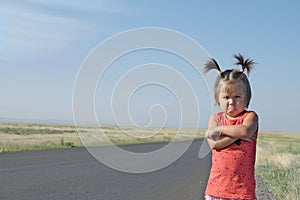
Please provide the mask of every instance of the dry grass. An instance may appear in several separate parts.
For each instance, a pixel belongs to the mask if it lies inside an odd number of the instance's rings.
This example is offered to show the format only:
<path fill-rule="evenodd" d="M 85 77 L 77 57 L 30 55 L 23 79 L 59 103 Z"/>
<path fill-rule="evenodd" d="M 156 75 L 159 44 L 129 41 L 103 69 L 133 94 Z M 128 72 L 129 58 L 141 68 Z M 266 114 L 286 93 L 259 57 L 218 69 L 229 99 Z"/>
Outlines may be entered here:
<path fill-rule="evenodd" d="M 67 134 L 36 134 L 32 135 L 28 134 L 28 135 L 6 134 L 0 134 L 0 151 L 4 151 L 8 152 L 13 151 L 21 151 L 36 150 L 45 149 L 60 148 L 64 148 L 74 146 L 80 146 L 81 142 L 77 136 L 73 134 L 65 133 Z"/>
<path fill-rule="evenodd" d="M 149 128 L 118 127 L 110 126 L 101 127 L 91 126 L 86 126 L 76 127 L 72 125 L 41 124 L 18 123 L 0 123 L 0 151 L 19 151 L 43 149 L 72 147 L 87 146 L 111 145 L 113 144 L 117 145 L 139 143 L 164 142 L 183 140 L 190 140 L 195 138 L 194 133 L 192 129 L 183 129 L 179 131 L 175 128 L 165 128 L 161 129 Z M 196 134 L 196 138 L 203 137 L 204 129 L 199 129 Z"/>
<path fill-rule="evenodd" d="M 256 168 L 256 171 L 265 178 L 266 183 L 279 199 L 299 199 L 300 195 L 300 183 L 299 179 L 300 175 L 300 133 L 272 132 L 261 132 L 258 139 Z"/>

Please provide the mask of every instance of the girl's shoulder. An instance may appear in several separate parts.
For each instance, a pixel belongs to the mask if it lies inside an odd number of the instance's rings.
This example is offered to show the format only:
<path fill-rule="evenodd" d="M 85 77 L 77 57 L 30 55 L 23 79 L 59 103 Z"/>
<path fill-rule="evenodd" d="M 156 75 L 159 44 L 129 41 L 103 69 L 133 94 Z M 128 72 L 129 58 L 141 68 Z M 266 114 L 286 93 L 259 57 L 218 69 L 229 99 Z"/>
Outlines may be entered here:
<path fill-rule="evenodd" d="M 221 116 L 225 116 L 224 112 L 216 112 L 218 113 L 214 113 L 213 116 L 216 118 Z"/>
<path fill-rule="evenodd" d="M 249 117 L 253 117 L 258 118 L 258 114 L 254 111 L 251 110 L 247 111 L 246 111 L 245 115 Z"/>
<path fill-rule="evenodd" d="M 238 123 L 242 124 L 245 123 L 258 124 L 258 116 L 256 112 L 254 111 L 245 111 L 242 115 L 241 114 L 239 118 L 238 116 L 238 120 L 237 118 Z"/>
<path fill-rule="evenodd" d="M 218 112 L 213 115 L 213 120 L 217 123 L 215 124 L 220 125 L 224 124 L 224 121 L 226 117 L 225 118 L 225 113 L 223 112 Z"/>

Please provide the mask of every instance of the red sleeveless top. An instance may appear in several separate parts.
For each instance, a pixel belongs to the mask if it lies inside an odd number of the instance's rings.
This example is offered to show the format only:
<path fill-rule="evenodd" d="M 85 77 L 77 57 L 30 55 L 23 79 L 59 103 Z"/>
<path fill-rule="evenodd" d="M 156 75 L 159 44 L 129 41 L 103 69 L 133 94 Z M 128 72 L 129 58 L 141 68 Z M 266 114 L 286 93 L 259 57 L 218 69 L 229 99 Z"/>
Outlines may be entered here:
<path fill-rule="evenodd" d="M 218 150 L 214 149 L 212 151 L 212 165 L 208 182 L 205 194 L 211 196 L 223 198 L 235 198 L 256 200 L 255 191 L 255 185 L 254 170 L 256 150 L 256 139 L 252 143 L 244 140 L 238 140 L 227 147 Z M 216 121 L 218 125 L 241 125 L 247 115 L 250 111 L 243 111 L 236 119 L 232 120 L 228 120 L 223 112 L 218 113 L 215 115 Z M 256 138 L 257 138 L 258 129 L 256 132 Z"/>

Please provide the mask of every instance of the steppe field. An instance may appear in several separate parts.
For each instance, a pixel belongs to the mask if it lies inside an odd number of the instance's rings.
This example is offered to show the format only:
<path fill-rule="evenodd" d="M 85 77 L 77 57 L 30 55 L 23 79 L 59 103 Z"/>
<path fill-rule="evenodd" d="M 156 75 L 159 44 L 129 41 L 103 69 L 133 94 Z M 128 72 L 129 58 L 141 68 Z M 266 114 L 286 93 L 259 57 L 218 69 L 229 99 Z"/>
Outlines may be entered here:
<path fill-rule="evenodd" d="M 156 142 L 164 142 L 186 140 L 190 140 L 196 138 L 198 139 L 203 137 L 204 129 L 193 130 L 191 129 L 182 129 L 179 131 L 175 128 L 164 128 L 160 129 L 152 128 L 138 128 L 128 127 L 104 126 L 100 127 L 92 126 L 84 126 L 76 127 L 73 125 L 49 124 L 14 123 L 0 123 L 0 152 L 6 152 L 19 151 L 38 150 L 58 148 L 64 148 L 75 147 L 87 146 L 104 146 L 113 144 L 117 145 L 128 144 L 151 143 Z"/>
<path fill-rule="evenodd" d="M 200 129 L 195 132 L 190 129 L 183 129 L 179 131 L 175 128 L 165 128 L 157 130 L 154 128 L 142 128 L 124 127 L 120 128 L 113 126 L 104 126 L 102 127 L 88 126 L 75 127 L 74 125 L 48 124 L 18 123 L 0 123 L 0 152 L 6 152 L 40 150 L 58 148 L 66 148 L 79 147 L 83 146 L 82 140 L 86 144 L 94 146 L 102 146 L 114 144 L 116 145 L 174 141 L 183 140 L 199 139 L 204 137 L 205 129 Z M 257 146 L 256 172 L 263 177 L 270 190 L 276 195 L 278 199 L 300 199 L 300 133 L 284 132 L 276 132 L 260 131 Z M 107 142 L 107 137 L 112 143 Z"/>

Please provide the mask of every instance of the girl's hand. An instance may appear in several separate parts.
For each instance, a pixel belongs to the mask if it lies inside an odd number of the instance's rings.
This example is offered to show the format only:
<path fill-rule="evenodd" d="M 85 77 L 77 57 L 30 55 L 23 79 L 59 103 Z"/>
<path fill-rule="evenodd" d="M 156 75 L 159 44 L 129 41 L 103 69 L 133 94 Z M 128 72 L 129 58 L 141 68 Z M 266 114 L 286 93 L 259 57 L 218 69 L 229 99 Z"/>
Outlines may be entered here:
<path fill-rule="evenodd" d="M 207 130 L 205 134 L 207 138 L 211 139 L 215 141 L 216 141 L 220 138 L 221 134 L 221 133 L 214 128 L 211 128 Z"/>

